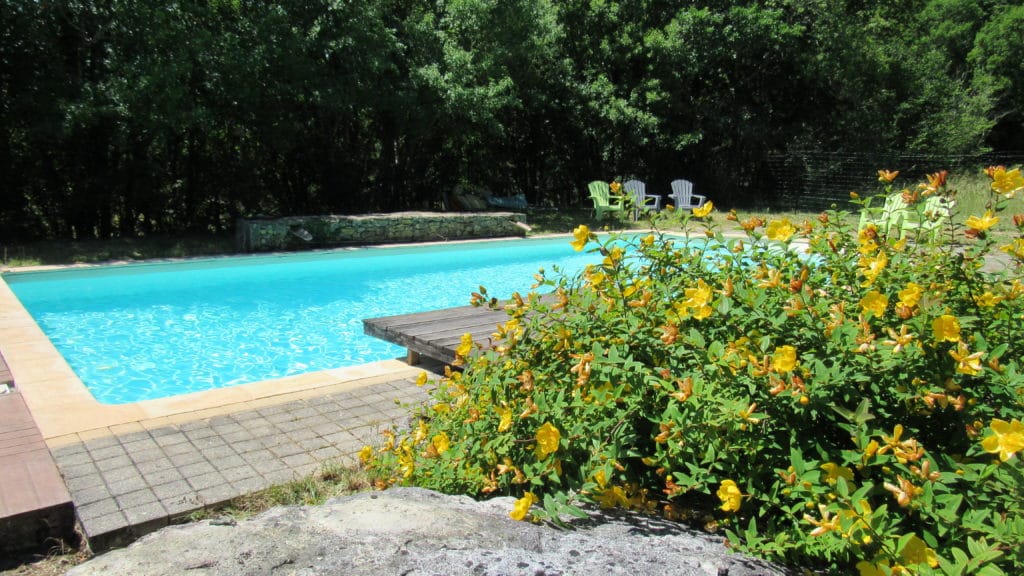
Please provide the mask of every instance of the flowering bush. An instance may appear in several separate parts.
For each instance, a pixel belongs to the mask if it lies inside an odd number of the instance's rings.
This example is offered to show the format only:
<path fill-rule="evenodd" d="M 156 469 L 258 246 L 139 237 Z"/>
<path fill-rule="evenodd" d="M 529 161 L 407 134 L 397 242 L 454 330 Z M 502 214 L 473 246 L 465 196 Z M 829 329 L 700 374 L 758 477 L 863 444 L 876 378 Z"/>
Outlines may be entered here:
<path fill-rule="evenodd" d="M 1016 216 L 1017 236 L 1003 245 L 987 230 L 1005 207 L 1004 198 L 1024 190 L 1019 171 L 993 167 L 991 209 L 958 225 L 955 217 L 937 238 L 890 238 L 873 227 L 850 230 L 842 213 L 828 212 L 809 222 L 747 220 L 744 238 L 725 238 L 712 213 L 686 223 L 689 239 L 654 234 L 641 238 L 615 237 L 599 242 L 584 225 L 575 230 L 573 247 L 599 251 L 604 260 L 573 278 L 538 276 L 537 291 L 507 303 L 508 320 L 498 326 L 492 343 L 483 350 L 466 338 L 458 352 L 466 371 L 450 371 L 432 386 L 433 404 L 421 409 L 418 425 L 405 434 L 387 433 L 382 446 L 364 449 L 362 456 L 382 484 L 403 483 L 477 496 L 518 496 L 511 517 L 556 520 L 583 502 L 655 512 L 725 531 L 731 546 L 777 561 L 869 575 L 914 574 L 1018 574 L 1024 572 L 1024 424 L 1024 343 L 1020 329 L 1024 314 L 1024 216 Z M 913 207 L 931 195 L 953 195 L 938 174 L 906 194 Z M 985 266 L 996 255 L 1010 262 L 1005 266 Z"/>

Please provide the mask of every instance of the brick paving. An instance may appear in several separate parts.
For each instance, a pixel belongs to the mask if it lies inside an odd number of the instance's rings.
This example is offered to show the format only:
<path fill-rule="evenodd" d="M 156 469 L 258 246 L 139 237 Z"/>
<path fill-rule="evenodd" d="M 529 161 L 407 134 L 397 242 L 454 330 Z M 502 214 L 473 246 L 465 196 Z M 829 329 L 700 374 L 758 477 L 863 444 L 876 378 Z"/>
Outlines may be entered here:
<path fill-rule="evenodd" d="M 425 389 L 416 386 L 412 377 L 341 392 L 174 425 L 97 438 L 51 450 L 74 502 L 79 523 L 94 552 L 120 545 L 183 518 L 193 512 L 277 484 L 310 475 L 328 463 L 355 464 L 360 447 L 380 441 L 380 430 L 394 426 L 404 427 L 411 407 L 427 400 Z"/>

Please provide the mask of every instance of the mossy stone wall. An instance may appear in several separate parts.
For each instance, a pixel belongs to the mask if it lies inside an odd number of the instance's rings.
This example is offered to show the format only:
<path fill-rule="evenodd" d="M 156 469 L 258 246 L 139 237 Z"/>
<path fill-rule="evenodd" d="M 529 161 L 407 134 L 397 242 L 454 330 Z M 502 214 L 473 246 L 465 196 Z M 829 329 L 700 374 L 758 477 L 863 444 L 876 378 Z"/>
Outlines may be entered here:
<path fill-rule="evenodd" d="M 236 226 L 236 242 L 240 251 L 265 251 L 358 244 L 396 243 L 515 236 L 525 236 L 525 214 L 513 212 L 460 213 L 402 212 L 398 213 L 350 216 L 336 215 L 300 216 L 271 219 L 239 219 Z"/>

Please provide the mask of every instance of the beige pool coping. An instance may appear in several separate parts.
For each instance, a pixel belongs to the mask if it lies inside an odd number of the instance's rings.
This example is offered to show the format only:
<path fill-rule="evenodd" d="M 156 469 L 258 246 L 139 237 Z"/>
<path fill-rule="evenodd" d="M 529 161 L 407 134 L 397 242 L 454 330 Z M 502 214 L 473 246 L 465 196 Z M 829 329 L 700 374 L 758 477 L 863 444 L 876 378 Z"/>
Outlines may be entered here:
<path fill-rule="evenodd" d="M 93 438 L 165 426 L 377 384 L 417 374 L 422 371 L 398 360 L 387 360 L 351 367 L 328 370 L 166 398 L 119 405 L 102 404 L 95 400 L 81 381 L 4 281 L 0 277 L 0 344 L 13 378 L 50 449 Z"/>

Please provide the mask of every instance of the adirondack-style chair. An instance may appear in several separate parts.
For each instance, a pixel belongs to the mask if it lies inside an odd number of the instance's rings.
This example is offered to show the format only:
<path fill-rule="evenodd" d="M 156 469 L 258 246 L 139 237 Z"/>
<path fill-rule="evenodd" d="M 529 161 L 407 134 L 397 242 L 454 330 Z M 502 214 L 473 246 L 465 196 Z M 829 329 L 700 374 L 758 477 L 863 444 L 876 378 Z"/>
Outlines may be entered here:
<path fill-rule="evenodd" d="M 641 212 L 658 211 L 661 209 L 661 195 L 646 194 L 646 185 L 643 181 L 635 180 L 624 181 L 623 188 L 631 197 L 633 206 L 633 219 L 638 220 L 640 216 Z"/>
<path fill-rule="evenodd" d="M 704 196 L 693 193 L 693 182 L 682 179 L 678 179 L 671 182 L 672 192 L 669 197 L 674 200 L 674 204 L 677 209 L 684 210 L 688 210 L 698 208 L 704 204 L 708 199 Z"/>
<path fill-rule="evenodd" d="M 908 206 L 901 193 L 897 193 L 886 197 L 882 206 L 871 206 L 872 201 L 877 197 L 869 198 L 861 212 L 858 230 L 862 230 L 869 224 L 873 224 L 878 231 L 887 235 L 892 235 L 898 232 L 900 223 Z"/>
<path fill-rule="evenodd" d="M 626 196 L 614 196 L 611 194 L 609 184 L 603 181 L 593 181 L 588 184 L 591 199 L 594 205 L 594 212 L 597 219 L 602 220 L 606 213 L 617 212 L 624 212 L 626 209 Z"/>
<path fill-rule="evenodd" d="M 938 238 L 950 217 L 955 204 L 954 200 L 938 196 L 930 196 L 922 203 L 916 206 L 907 207 L 902 211 L 897 225 L 901 238 L 905 238 L 909 234 L 913 234 L 912 238 L 916 239 L 929 238 L 933 240 Z"/>

